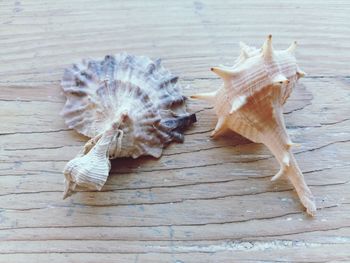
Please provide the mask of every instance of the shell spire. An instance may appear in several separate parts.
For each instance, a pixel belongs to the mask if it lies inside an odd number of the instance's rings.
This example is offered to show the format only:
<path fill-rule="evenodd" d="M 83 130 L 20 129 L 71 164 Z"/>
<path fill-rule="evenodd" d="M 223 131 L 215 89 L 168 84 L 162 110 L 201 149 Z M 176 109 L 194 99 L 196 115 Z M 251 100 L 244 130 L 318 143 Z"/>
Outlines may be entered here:
<path fill-rule="evenodd" d="M 101 60 L 85 60 L 66 69 L 61 84 L 67 99 L 62 114 L 68 127 L 74 129 L 81 134 L 91 138 L 85 145 L 81 153 L 68 163 L 64 170 L 66 185 L 64 199 L 80 188 L 95 190 L 101 190 L 108 178 L 110 167 L 110 159 L 125 157 L 137 158 L 142 155 L 150 155 L 156 158 L 160 157 L 164 147 L 173 142 L 184 142 L 184 131 L 196 121 L 196 115 L 186 112 L 186 99 L 182 94 L 178 79 L 162 66 L 160 60 L 153 61 L 147 57 L 141 56 L 139 57 L 124 53 L 114 56 L 107 56 Z"/>
<path fill-rule="evenodd" d="M 295 44 L 286 50 L 289 52 L 274 50 L 272 44 L 272 37 L 270 34 L 260 50 L 260 51 L 245 44 L 240 44 L 243 51 L 234 66 L 220 71 L 220 76 L 224 78 L 224 86 L 217 91 L 211 94 L 210 100 L 214 105 L 214 109 L 218 117 L 218 122 L 211 136 L 217 136 L 224 130 L 229 129 L 240 134 L 254 142 L 265 144 L 276 158 L 280 165 L 279 172 L 271 180 L 275 180 L 281 177 L 288 178 L 296 190 L 301 202 L 306 208 L 307 212 L 311 215 L 315 214 L 316 208 L 313 195 L 305 182 L 304 177 L 295 159 L 291 148 L 293 144 L 288 135 L 285 127 L 282 107 L 291 93 L 299 77 L 303 76 L 305 73 L 301 71 L 295 61 L 294 57 L 289 54 L 295 50 Z M 204 97 L 199 94 L 190 97 L 199 99 Z M 231 76 L 230 81 L 226 81 L 228 76 Z"/>

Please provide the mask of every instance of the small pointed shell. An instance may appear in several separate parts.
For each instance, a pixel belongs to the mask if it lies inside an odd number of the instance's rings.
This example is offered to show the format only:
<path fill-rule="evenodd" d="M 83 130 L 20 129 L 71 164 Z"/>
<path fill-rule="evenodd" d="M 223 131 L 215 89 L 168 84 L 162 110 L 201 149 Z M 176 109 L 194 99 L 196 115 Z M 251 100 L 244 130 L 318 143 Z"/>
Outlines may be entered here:
<path fill-rule="evenodd" d="M 313 195 L 305 182 L 301 172 L 290 149 L 292 144 L 285 127 L 282 107 L 291 93 L 297 80 L 305 74 L 297 66 L 294 54 L 296 43 L 293 43 L 287 50 L 281 51 L 275 51 L 272 46 L 272 38 L 270 34 L 260 50 L 248 47 L 246 44 L 241 44 L 241 55 L 233 67 L 215 67 L 211 70 L 223 79 L 224 83 L 223 88 L 211 93 L 193 95 L 192 98 L 204 99 L 213 103 L 218 118 L 218 122 L 212 135 L 215 136 L 228 128 L 244 136 L 254 142 L 262 143 L 266 145 L 274 155 L 280 164 L 280 170 L 272 179 L 276 179 L 282 176 L 286 176 L 293 184 L 303 205 L 306 207 L 309 214 L 314 214 L 316 210 Z"/>
<path fill-rule="evenodd" d="M 69 196 L 70 196 L 77 186 L 84 187 L 90 189 L 101 190 L 107 179 L 108 175 L 111 165 L 108 156 L 109 147 L 114 135 L 111 131 L 107 133 L 104 133 L 98 141 L 95 147 L 93 147 L 86 153 L 78 156 L 66 164 L 64 171 L 66 185 L 64 195 L 64 199 Z"/>

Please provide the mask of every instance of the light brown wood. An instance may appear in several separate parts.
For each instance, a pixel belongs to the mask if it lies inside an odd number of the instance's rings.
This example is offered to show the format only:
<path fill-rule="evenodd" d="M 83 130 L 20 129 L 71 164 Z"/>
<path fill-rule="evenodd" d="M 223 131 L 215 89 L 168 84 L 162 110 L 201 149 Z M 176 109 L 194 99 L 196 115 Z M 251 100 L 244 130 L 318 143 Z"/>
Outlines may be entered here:
<path fill-rule="evenodd" d="M 349 184 L 350 152 L 350 81 L 349 74 L 350 48 L 350 6 L 347 1 L 282 1 L 169 1 L 68 1 L 30 0 L 30 1 L 0 1 L 0 225 L 0 262 L 249 262 L 350 262 L 350 197 Z M 294 39 L 300 43 L 297 52 L 298 63 L 309 75 L 300 82 L 285 108 L 286 125 L 293 141 L 302 145 L 293 150 L 308 184 L 316 197 L 318 209 L 316 218 L 311 218 L 305 214 L 291 185 L 287 181 L 270 182 L 270 178 L 278 171 L 278 164 L 263 145 L 251 143 L 240 136 L 232 134 L 212 141 L 209 137 L 217 119 L 211 108 L 199 101 L 189 101 L 189 111 L 197 112 L 198 123 L 186 133 L 185 144 L 170 144 L 159 161 L 148 156 L 137 160 L 123 159 L 114 161 L 110 178 L 102 192 L 79 193 L 67 200 L 62 200 L 63 180 L 62 170 L 66 162 L 76 154 L 87 139 L 66 128 L 59 113 L 65 103 L 59 84 L 64 67 L 85 57 L 100 58 L 109 53 L 128 52 L 163 58 L 163 63 L 180 77 L 186 95 L 215 89 L 222 83 L 208 68 L 223 62 L 230 64 L 238 53 L 239 40 L 259 46 L 270 32 L 273 36 L 276 49 L 286 48 Z"/>

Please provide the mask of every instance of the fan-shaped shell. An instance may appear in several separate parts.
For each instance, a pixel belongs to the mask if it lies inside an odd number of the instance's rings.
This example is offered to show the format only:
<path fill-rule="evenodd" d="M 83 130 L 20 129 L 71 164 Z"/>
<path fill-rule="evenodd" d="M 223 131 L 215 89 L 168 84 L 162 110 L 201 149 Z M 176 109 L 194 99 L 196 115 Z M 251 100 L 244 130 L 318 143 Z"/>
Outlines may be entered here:
<path fill-rule="evenodd" d="M 230 129 L 244 136 L 252 141 L 265 144 L 271 151 L 279 162 L 281 167 L 280 171 L 273 177 L 273 180 L 281 176 L 287 176 L 294 186 L 303 204 L 307 209 L 308 213 L 313 214 L 316 209 L 314 202 L 314 197 L 305 182 L 301 172 L 290 149 L 292 143 L 286 131 L 284 123 L 282 106 L 290 95 L 295 85 L 297 80 L 305 74 L 298 67 L 294 54 L 296 43 L 293 43 L 289 49 L 281 51 L 275 51 L 272 47 L 271 36 L 269 36 L 262 48 L 259 50 L 241 43 L 241 54 L 232 67 L 215 67 L 210 70 L 219 75 L 224 81 L 223 87 L 213 93 L 198 94 L 190 97 L 201 99 L 206 99 L 212 102 L 216 113 L 219 119 L 212 136 L 216 136 L 227 129 Z"/>
<path fill-rule="evenodd" d="M 163 147 L 173 141 L 183 142 L 183 130 L 196 121 L 195 115 L 186 113 L 185 98 L 181 92 L 181 88 L 178 82 L 178 77 L 173 75 L 161 65 L 160 60 L 153 61 L 146 57 L 133 56 L 124 53 L 114 56 L 106 56 L 102 61 L 84 60 L 80 64 L 76 64 L 65 71 L 61 85 L 67 98 L 62 114 L 68 127 L 72 128 L 84 135 L 92 138 L 85 146 L 84 154 L 77 157 L 79 161 L 73 159 L 65 168 L 66 179 L 77 183 L 79 175 L 90 173 L 89 177 L 94 177 L 94 169 L 76 172 L 72 176 L 72 172 L 79 170 L 82 165 L 81 157 L 85 160 L 89 159 L 85 155 L 93 154 L 90 149 L 99 145 L 98 142 L 107 132 L 112 135 L 106 149 L 106 158 L 129 157 L 137 158 L 141 155 L 150 155 L 157 158 L 161 156 Z"/>

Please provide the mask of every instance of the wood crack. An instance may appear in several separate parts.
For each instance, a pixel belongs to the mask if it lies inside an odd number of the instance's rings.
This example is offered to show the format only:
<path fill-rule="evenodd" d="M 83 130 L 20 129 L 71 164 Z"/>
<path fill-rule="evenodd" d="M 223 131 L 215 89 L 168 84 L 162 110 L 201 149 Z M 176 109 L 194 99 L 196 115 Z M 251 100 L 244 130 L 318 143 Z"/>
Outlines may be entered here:
<path fill-rule="evenodd" d="M 4 151 L 22 151 L 35 150 L 39 150 L 54 149 L 58 149 L 66 147 L 78 146 L 80 145 L 64 145 L 66 146 L 61 146 L 45 147 L 38 147 L 28 148 L 24 148 L 8 149 L 4 149 Z"/>
<path fill-rule="evenodd" d="M 184 203 L 190 201 L 207 201 L 224 199 L 234 197 L 239 197 L 261 195 L 272 193 L 293 192 L 295 188 L 289 187 L 287 189 L 277 190 L 268 190 L 258 191 L 253 193 L 235 194 L 230 194 L 211 197 L 184 198 L 178 200 L 174 200 L 162 202 L 150 202 L 128 203 L 106 204 L 88 204 L 88 205 L 75 202 L 71 202 L 72 205 L 76 205 L 80 207 L 120 207 L 133 205 L 142 206 L 150 206 L 168 204 L 175 204 Z M 28 208 L 24 209 L 20 208 L 19 209 L 15 208 L 4 208 L 0 209 L 0 211 L 19 211 L 34 210 L 47 209 L 47 207 L 36 207 L 34 208 Z M 344 182 L 336 183 L 317 185 L 309 184 L 309 186 L 318 187 L 341 185 L 347 184 L 350 182 L 348 181 Z M 38 194 L 51 192 L 52 193 L 61 193 L 61 191 L 41 191 L 37 192 L 27 192 L 24 194 Z M 56 208 L 68 208 L 72 206 L 53 206 Z M 7 195 L 20 195 L 23 193 L 13 193 L 11 194 L 4 194 Z M 81 191 L 79 192 L 90 193 L 94 191 Z M 118 190 L 107 191 L 110 192 L 118 192 Z"/>
<path fill-rule="evenodd" d="M 0 232 L 2 230 L 29 229 L 64 228 L 97 228 L 102 227 L 125 228 L 140 228 L 163 227 L 170 227 L 168 226 L 177 227 L 188 227 L 209 226 L 222 225 L 236 223 L 242 223 L 254 221 L 261 221 L 282 218 L 288 216 L 302 214 L 305 212 L 299 211 L 292 211 L 294 212 L 289 212 L 278 215 L 273 216 L 269 216 L 257 218 L 252 218 L 239 220 L 225 221 L 218 222 L 200 223 L 178 224 L 162 224 L 154 225 L 156 224 L 146 225 L 145 224 L 139 225 L 96 225 L 74 226 L 76 225 L 66 226 L 44 226 L 46 227 L 38 226 L 34 226 L 30 227 L 26 226 L 18 227 L 10 227 L 0 228 Z M 332 205 L 319 208 L 317 210 L 322 210 L 334 208 L 338 207 L 340 205 L 348 205 L 348 203 L 341 203 L 337 205 Z"/>
<path fill-rule="evenodd" d="M 73 129 L 60 129 L 56 130 L 42 131 L 36 131 L 20 132 L 14 132 L 4 133 L 0 133 L 0 136 L 12 135 L 21 134 L 33 134 L 50 133 L 55 133 L 65 131 L 73 131 Z"/>
<path fill-rule="evenodd" d="M 350 228 L 350 225 L 343 226 L 335 227 L 331 228 L 317 229 L 307 230 L 292 232 L 277 234 L 266 235 L 266 234 L 261 235 L 249 236 L 238 238 L 234 238 L 234 240 L 241 241 L 247 241 L 247 242 L 260 240 L 258 238 L 272 238 L 285 237 L 307 233 L 324 232 L 340 230 Z M 233 240 L 230 238 L 197 238 L 167 239 L 168 238 L 160 239 L 153 239 L 137 238 L 137 241 L 148 242 L 148 241 L 155 242 L 170 241 L 179 242 L 184 241 L 189 242 L 193 241 L 195 242 L 216 241 L 220 241 Z M 35 241 L 69 241 L 67 240 L 82 241 L 86 240 L 95 241 L 99 240 L 106 241 L 123 241 L 127 242 L 136 240 L 121 238 L 90 238 L 88 237 L 83 239 L 79 238 L 71 237 L 73 238 L 36 238 Z M 6 241 L 33 241 L 33 239 L 21 239 L 7 238 Z M 50 227 L 47 229 L 51 229 L 55 228 L 59 229 L 66 228 L 72 228 L 70 227 Z M 113 227 L 105 227 L 97 226 L 103 228 L 115 228 Z M 82 227 L 80 228 L 90 228 L 88 227 Z M 42 229 L 46 229 L 46 227 L 42 227 Z M 0 229 L 1 230 L 7 230 L 5 229 Z M 282 240 L 287 240 L 286 238 Z"/>
<path fill-rule="evenodd" d="M 343 119 L 339 121 L 324 123 L 320 123 L 321 125 L 325 125 L 325 126 L 329 125 L 333 125 L 345 122 L 350 120 L 350 118 L 346 118 L 344 119 Z"/>

